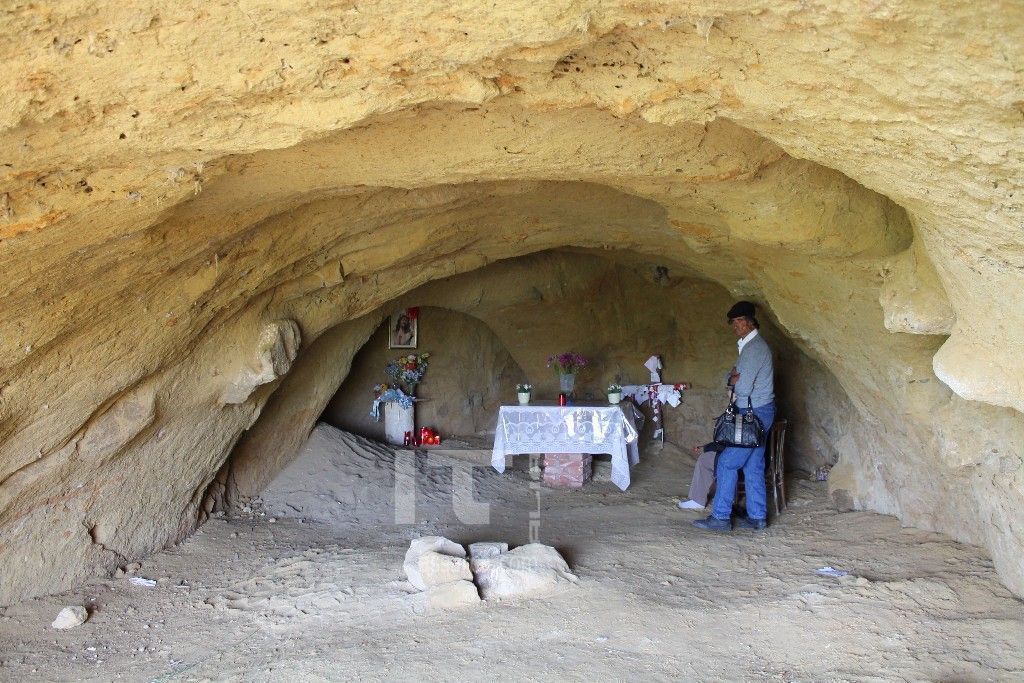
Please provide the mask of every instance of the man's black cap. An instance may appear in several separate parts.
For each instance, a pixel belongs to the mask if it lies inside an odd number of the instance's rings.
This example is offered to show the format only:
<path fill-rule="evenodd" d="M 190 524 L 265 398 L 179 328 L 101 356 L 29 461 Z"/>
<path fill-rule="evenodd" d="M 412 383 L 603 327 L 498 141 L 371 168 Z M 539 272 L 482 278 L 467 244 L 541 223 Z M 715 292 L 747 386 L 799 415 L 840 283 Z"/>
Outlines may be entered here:
<path fill-rule="evenodd" d="M 755 305 L 748 301 L 740 301 L 733 305 L 727 313 L 727 319 L 730 320 L 741 317 L 746 317 L 755 318 Z"/>

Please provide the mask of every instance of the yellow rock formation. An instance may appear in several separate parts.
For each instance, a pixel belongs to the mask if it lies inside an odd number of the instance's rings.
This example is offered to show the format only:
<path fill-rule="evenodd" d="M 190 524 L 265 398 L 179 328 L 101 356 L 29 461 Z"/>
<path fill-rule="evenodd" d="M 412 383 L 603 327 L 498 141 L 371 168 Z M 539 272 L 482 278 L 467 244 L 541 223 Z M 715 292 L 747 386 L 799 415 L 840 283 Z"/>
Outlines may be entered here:
<path fill-rule="evenodd" d="M 379 320 L 381 306 L 425 283 L 538 251 L 566 247 L 629 251 L 760 302 L 779 331 L 836 379 L 861 428 L 845 435 L 831 485 L 838 501 L 987 547 L 1007 585 L 1024 596 L 1024 252 L 1022 174 L 1024 6 L 1010 0 L 979 3 L 879 2 L 625 2 L 620 0 L 327 3 L 100 3 L 13 4 L 0 17 L 3 105 L 0 116 L 0 604 L 57 589 L 181 539 L 197 526 L 227 461 L 295 451 Z M 292 378 L 327 385 L 316 396 L 275 392 Z M 809 419 L 825 422 L 838 405 L 821 404 Z M 327 376 L 315 369 L 326 353 L 331 361 Z"/>

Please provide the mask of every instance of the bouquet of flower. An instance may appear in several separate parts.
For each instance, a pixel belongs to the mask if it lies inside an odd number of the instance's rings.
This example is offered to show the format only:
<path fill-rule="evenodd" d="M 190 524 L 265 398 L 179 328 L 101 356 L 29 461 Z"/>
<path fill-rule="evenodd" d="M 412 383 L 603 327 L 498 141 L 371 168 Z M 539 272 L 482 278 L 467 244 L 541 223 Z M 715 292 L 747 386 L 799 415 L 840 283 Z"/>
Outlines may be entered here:
<path fill-rule="evenodd" d="M 554 368 L 559 375 L 575 374 L 580 370 L 587 367 L 589 363 L 588 359 L 581 354 L 574 352 L 566 352 L 561 354 L 549 357 L 547 363 L 547 367 Z"/>
<path fill-rule="evenodd" d="M 385 368 L 385 373 L 402 389 L 411 396 L 415 394 L 415 388 L 422 380 L 428 366 L 429 353 L 410 354 L 388 362 Z"/>
<path fill-rule="evenodd" d="M 606 392 L 610 394 L 617 393 L 621 394 L 622 390 L 621 385 L 615 383 L 611 383 L 607 388 Z"/>
<path fill-rule="evenodd" d="M 531 393 L 533 388 L 531 384 L 517 384 L 516 389 L 517 393 Z"/>
<path fill-rule="evenodd" d="M 407 409 L 412 407 L 414 403 L 414 397 L 406 393 L 400 388 L 387 384 L 376 384 L 373 389 L 374 395 L 374 400 L 371 408 L 370 415 L 376 420 L 380 420 L 380 403 L 396 403 Z"/>

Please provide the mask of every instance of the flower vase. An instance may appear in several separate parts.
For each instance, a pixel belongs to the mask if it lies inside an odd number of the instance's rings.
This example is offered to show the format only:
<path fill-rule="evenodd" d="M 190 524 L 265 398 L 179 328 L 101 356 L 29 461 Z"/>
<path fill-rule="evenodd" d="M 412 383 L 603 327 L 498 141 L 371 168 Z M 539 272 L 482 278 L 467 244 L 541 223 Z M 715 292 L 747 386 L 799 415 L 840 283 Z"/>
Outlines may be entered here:
<path fill-rule="evenodd" d="M 531 398 L 531 392 L 517 392 L 518 399 L 519 405 L 529 405 Z"/>
<path fill-rule="evenodd" d="M 407 408 L 397 402 L 391 401 L 384 404 L 384 423 L 385 439 L 387 443 L 400 446 L 404 444 L 404 440 L 406 432 L 415 434 L 414 404 Z"/>
<path fill-rule="evenodd" d="M 608 398 L 609 404 L 616 405 L 620 403 L 622 399 L 621 392 L 608 392 Z"/>
<path fill-rule="evenodd" d="M 574 392 L 576 375 L 572 373 L 559 374 L 560 392 L 570 397 Z"/>

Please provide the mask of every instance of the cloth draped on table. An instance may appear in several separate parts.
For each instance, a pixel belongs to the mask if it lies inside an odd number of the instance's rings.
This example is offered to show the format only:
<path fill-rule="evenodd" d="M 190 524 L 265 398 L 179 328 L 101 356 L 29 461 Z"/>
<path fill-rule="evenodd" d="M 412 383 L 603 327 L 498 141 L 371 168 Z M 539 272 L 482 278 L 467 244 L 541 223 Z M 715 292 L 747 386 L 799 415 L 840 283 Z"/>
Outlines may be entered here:
<path fill-rule="evenodd" d="M 618 406 L 528 406 L 500 406 L 491 463 L 497 472 L 505 471 L 506 456 L 538 453 L 577 453 L 594 454 L 609 453 L 612 457 L 612 482 L 622 491 L 630 486 L 630 467 L 640 461 L 637 445 L 638 433 L 632 411 Z"/>

